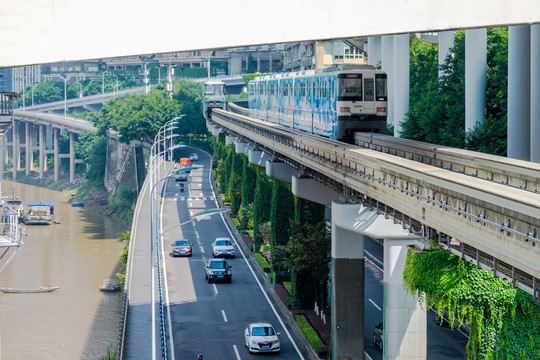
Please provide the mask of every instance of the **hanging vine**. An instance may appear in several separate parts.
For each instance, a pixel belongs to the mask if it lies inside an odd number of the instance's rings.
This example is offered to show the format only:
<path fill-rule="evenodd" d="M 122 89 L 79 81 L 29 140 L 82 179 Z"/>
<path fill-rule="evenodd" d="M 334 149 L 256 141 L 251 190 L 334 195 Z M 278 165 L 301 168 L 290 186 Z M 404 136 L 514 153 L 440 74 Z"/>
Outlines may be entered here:
<path fill-rule="evenodd" d="M 505 359 L 540 359 L 540 305 L 534 301 L 530 295 L 521 290 L 512 288 L 512 285 L 501 279 L 494 278 L 490 273 L 462 260 L 458 257 L 443 250 L 428 252 L 415 252 L 410 249 L 404 272 L 404 281 L 407 291 L 412 294 L 418 290 L 421 295 L 419 300 L 428 308 L 435 307 L 439 316 L 444 315 L 446 309 L 451 328 L 459 327 L 465 322 L 470 326 L 469 341 L 467 345 L 468 359 L 500 360 Z"/>

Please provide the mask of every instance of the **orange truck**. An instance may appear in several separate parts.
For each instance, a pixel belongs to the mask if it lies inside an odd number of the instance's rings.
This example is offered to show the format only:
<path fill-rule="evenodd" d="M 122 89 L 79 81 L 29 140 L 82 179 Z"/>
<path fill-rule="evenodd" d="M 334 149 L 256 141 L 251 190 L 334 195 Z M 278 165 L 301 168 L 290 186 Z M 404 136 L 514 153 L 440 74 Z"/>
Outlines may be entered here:
<path fill-rule="evenodd" d="M 187 167 L 191 167 L 191 162 L 190 158 L 181 158 L 180 161 L 180 169 L 187 168 Z M 190 172 L 189 170 L 185 172 L 187 172 L 187 173 L 191 173 Z"/>

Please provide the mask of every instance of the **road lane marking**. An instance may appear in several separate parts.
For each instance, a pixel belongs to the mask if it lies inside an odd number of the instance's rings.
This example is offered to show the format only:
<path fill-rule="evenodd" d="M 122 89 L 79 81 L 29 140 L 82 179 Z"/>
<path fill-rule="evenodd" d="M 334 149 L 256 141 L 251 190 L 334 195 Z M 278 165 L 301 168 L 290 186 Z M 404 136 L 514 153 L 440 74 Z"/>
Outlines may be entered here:
<path fill-rule="evenodd" d="M 241 360 L 241 357 L 240 356 L 237 348 L 236 345 L 233 345 L 233 348 L 235 352 L 237 360 Z"/>
<path fill-rule="evenodd" d="M 231 231 L 222 213 L 219 213 L 225 226 L 230 235 L 230 237 L 234 242 L 237 248 L 240 252 L 253 277 L 257 283 L 262 293 L 266 299 L 274 314 L 278 320 L 283 330 L 286 334 L 301 360 L 305 360 L 300 350 L 285 325 L 281 317 L 274 306 L 260 281 L 256 275 L 251 265 L 247 259 L 243 251 L 238 244 L 235 237 Z"/>
<path fill-rule="evenodd" d="M 383 310 L 371 299 L 367 299 L 380 311 Z"/>
<path fill-rule="evenodd" d="M 219 293 L 216 285 L 215 282 L 213 285 L 212 283 L 213 286 L 213 290 L 214 288 L 215 295 L 219 295 L 217 294 Z"/>
<path fill-rule="evenodd" d="M 227 317 L 224 310 L 221 310 L 223 318 L 225 322 L 228 322 Z"/>

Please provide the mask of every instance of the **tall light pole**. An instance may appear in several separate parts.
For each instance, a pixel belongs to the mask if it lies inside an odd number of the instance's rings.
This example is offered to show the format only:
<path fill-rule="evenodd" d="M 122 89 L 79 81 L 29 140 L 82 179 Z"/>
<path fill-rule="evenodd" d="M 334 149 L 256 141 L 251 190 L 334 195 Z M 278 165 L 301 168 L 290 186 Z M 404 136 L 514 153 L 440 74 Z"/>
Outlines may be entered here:
<path fill-rule="evenodd" d="M 60 75 L 60 79 L 61 77 L 64 81 L 64 116 L 66 116 L 67 112 L 67 80 L 71 78 L 69 76 L 65 76 L 65 77 Z"/>
<path fill-rule="evenodd" d="M 80 88 L 79 98 L 82 98 L 83 97 L 82 88 L 82 84 L 83 83 L 79 82 Z"/>
<path fill-rule="evenodd" d="M 174 74 L 174 67 L 177 65 L 170 65 L 169 63 L 168 68 L 168 78 L 167 91 L 171 100 L 172 100 L 173 96 L 172 83 L 172 77 Z"/>
<path fill-rule="evenodd" d="M 145 93 L 147 94 L 149 93 L 149 89 L 148 76 L 147 66 L 149 63 L 150 62 L 146 62 L 144 65 L 144 70 L 145 80 L 144 78 L 145 86 Z"/>
<path fill-rule="evenodd" d="M 37 84 L 33 84 L 31 89 L 32 91 L 32 106 L 34 106 L 34 88 L 36 85 Z"/>
<path fill-rule="evenodd" d="M 105 74 L 108 74 L 108 71 L 104 71 L 102 74 L 102 94 L 104 94 L 105 85 L 104 84 L 104 80 Z"/>

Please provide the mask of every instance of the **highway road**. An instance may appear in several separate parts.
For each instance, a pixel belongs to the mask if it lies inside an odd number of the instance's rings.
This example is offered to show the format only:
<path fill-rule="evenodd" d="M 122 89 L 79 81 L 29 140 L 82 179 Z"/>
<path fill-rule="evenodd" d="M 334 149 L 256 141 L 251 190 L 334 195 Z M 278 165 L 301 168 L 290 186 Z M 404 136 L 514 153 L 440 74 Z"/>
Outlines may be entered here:
<path fill-rule="evenodd" d="M 210 284 L 205 280 L 204 263 L 212 257 L 211 244 L 215 238 L 225 236 L 235 240 L 221 214 L 198 221 L 188 222 L 190 217 L 199 211 L 219 207 L 210 182 L 210 156 L 198 149 L 186 148 L 179 156 L 186 157 L 191 152 L 197 152 L 200 160 L 193 163 L 203 168 L 192 171 L 185 183 L 185 191 L 180 193 L 179 182 L 171 180 L 166 182 L 160 214 L 162 239 L 162 256 L 164 263 L 165 301 L 169 304 L 173 359 L 195 359 L 200 352 L 208 359 L 254 359 L 259 357 L 249 354 L 244 342 L 244 329 L 250 322 L 267 321 L 272 323 L 280 335 L 282 350 L 278 357 L 284 359 L 295 359 L 308 358 L 280 316 L 239 246 L 235 246 L 236 258 L 228 260 L 232 267 L 233 279 L 231 284 Z M 373 360 L 382 359 L 382 353 L 373 346 L 373 329 L 382 319 L 383 289 L 383 273 L 379 266 L 366 260 L 365 285 L 365 348 Z M 466 359 L 465 347 L 467 340 L 461 333 L 437 325 L 434 314 L 431 310 L 428 314 L 428 360 Z M 180 239 L 186 239 L 193 243 L 193 257 L 172 258 L 171 242 Z M 384 249 L 378 242 L 366 238 L 365 248 L 372 256 L 382 262 Z"/>
<path fill-rule="evenodd" d="M 236 242 L 220 214 L 198 221 L 190 222 L 181 226 L 195 213 L 203 209 L 209 209 L 218 207 L 210 182 L 210 157 L 202 151 L 187 147 L 180 155 L 185 158 L 191 152 L 197 152 L 200 159 L 192 164 L 203 168 L 191 172 L 186 183 L 184 192 L 179 191 L 179 182 L 167 180 L 160 219 L 162 224 L 163 253 L 166 289 L 166 301 L 169 305 L 173 354 L 172 359 L 196 359 L 197 354 L 202 353 L 205 359 L 256 359 L 258 355 L 250 355 L 245 347 L 244 330 L 249 323 L 261 321 L 270 322 L 280 334 L 281 348 L 279 359 L 307 359 L 276 309 L 238 245 L 235 246 L 236 257 L 228 261 L 232 266 L 232 283 L 209 284 L 205 279 L 204 266 L 205 262 L 212 257 L 211 244 L 217 236 L 228 236 Z M 171 243 L 178 239 L 186 239 L 193 243 L 193 257 L 172 257 Z"/>

